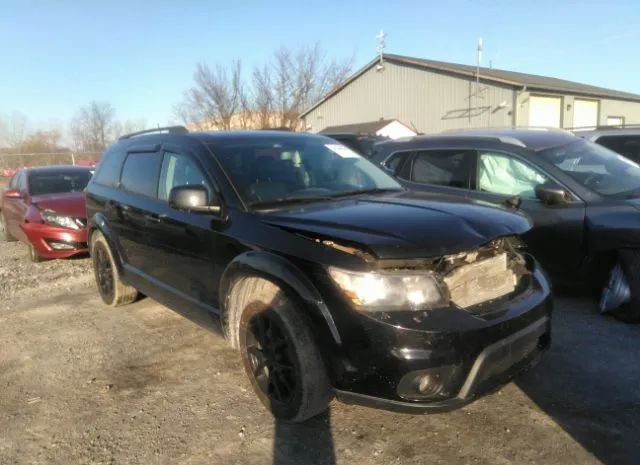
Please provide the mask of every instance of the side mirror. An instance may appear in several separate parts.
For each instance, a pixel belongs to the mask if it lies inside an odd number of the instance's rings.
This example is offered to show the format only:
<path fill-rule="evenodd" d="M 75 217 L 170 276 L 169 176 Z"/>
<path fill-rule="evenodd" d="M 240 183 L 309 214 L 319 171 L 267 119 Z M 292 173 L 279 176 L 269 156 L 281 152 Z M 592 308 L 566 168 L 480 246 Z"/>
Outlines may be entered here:
<path fill-rule="evenodd" d="M 557 205 L 567 203 L 567 192 L 563 188 L 558 185 L 554 183 L 546 183 L 535 186 L 535 191 L 536 197 L 544 203 L 548 205 Z"/>
<path fill-rule="evenodd" d="M 220 213 L 221 207 L 217 201 L 215 202 L 209 199 L 208 189 L 201 185 L 186 185 L 184 186 L 177 186 L 171 189 L 169 196 L 169 206 L 175 209 L 203 213 Z"/>
<path fill-rule="evenodd" d="M 22 192 L 18 189 L 7 189 L 4 194 L 5 198 L 14 199 L 19 199 L 24 197 Z"/>

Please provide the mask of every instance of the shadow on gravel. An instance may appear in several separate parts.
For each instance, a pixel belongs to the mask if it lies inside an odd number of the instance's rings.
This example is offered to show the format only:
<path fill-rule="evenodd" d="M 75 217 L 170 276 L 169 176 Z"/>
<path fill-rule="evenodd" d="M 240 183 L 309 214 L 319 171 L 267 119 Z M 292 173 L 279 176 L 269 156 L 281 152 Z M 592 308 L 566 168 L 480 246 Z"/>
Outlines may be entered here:
<path fill-rule="evenodd" d="M 593 454 L 603 463 L 609 465 L 640 465 L 640 370 L 637 365 L 640 358 L 640 326 L 629 325 L 598 315 L 594 305 L 585 299 L 579 301 L 573 300 L 573 305 L 569 307 L 567 299 L 558 298 L 554 318 L 554 325 L 552 347 L 537 367 L 518 380 L 517 385 L 548 415 L 589 452 Z M 574 305 L 577 301 L 584 305 Z"/>
<path fill-rule="evenodd" d="M 296 465 L 300 464 L 311 465 L 336 465 L 336 460 L 330 420 L 330 409 L 327 412 L 307 421 L 302 424 L 295 424 L 276 421 L 275 425 L 273 459 L 273 465 Z"/>

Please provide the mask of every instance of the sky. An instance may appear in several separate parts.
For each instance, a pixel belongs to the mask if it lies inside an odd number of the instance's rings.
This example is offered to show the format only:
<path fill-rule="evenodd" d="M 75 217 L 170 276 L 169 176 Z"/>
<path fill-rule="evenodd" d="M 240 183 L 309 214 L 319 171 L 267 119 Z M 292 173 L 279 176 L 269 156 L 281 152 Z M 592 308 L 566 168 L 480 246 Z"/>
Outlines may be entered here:
<path fill-rule="evenodd" d="M 556 77 L 640 94 L 640 1 L 480 1 L 357 1 L 307 0 L 287 1 L 117 0 L 39 0 L 0 0 L 0 116 L 17 111 L 27 116 L 32 130 L 52 126 L 63 127 L 81 106 L 93 100 L 111 102 L 118 119 L 144 119 L 149 127 L 173 121 L 172 108 L 190 85 L 197 62 L 224 65 L 239 57 L 247 76 L 253 66 L 262 64 L 281 46 L 292 47 L 320 43 L 329 57 L 353 58 L 355 70 L 375 57 L 378 33 L 382 28 L 387 35 L 385 52 L 458 63 L 475 64 L 477 39 L 484 40 L 483 65 L 504 69 Z"/>

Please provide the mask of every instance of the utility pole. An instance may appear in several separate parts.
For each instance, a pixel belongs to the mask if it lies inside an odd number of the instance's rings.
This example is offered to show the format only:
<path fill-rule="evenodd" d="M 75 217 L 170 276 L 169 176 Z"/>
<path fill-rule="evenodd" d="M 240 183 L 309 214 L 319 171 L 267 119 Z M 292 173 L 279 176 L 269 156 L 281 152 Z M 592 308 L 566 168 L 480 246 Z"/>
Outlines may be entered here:
<path fill-rule="evenodd" d="M 477 57 L 476 80 L 475 99 L 476 113 L 479 107 L 480 83 L 480 67 L 482 58 L 483 46 L 483 40 L 481 37 L 478 42 L 477 49 Z"/>
<path fill-rule="evenodd" d="M 384 68 L 384 51 L 386 47 L 386 38 L 387 36 L 385 32 L 381 29 L 376 37 L 377 41 L 377 50 L 379 57 L 379 62 L 375 69 L 378 71 L 382 71 Z"/>

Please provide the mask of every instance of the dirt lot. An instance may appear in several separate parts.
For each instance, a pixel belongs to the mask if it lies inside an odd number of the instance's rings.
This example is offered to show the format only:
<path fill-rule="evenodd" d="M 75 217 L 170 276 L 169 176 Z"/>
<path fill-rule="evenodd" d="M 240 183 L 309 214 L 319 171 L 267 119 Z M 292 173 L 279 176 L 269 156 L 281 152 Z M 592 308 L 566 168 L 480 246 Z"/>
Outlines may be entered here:
<path fill-rule="evenodd" d="M 120 310 L 103 307 L 94 290 L 88 259 L 29 265 L 25 246 L 13 243 L 0 246 L 0 464 L 249 464 L 529 464 L 640 464 L 640 327 L 627 326 L 596 314 L 593 304 L 582 298 L 562 298 L 557 301 L 553 348 L 538 367 L 516 383 L 457 412 L 426 416 L 407 416 L 333 403 L 330 414 L 298 426 L 275 423 L 256 401 L 235 354 L 226 347 L 213 322 L 201 327 L 146 298 Z"/>

